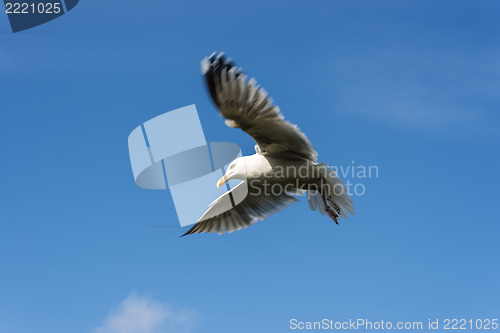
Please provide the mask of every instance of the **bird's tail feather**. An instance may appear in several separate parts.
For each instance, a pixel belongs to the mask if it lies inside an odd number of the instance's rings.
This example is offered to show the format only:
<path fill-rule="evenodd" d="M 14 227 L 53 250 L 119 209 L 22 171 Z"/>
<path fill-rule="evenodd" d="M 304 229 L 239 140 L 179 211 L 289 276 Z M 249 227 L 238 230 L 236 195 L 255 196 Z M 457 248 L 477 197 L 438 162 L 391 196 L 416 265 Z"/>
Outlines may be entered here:
<path fill-rule="evenodd" d="M 342 180 L 337 175 L 335 171 L 331 169 L 324 162 L 317 165 L 318 171 L 321 177 L 321 183 L 319 189 L 316 191 L 308 191 L 308 200 L 311 210 L 318 211 L 322 214 L 326 213 L 337 222 L 337 218 L 342 217 L 347 218 L 349 214 L 354 214 L 353 202 Z"/>

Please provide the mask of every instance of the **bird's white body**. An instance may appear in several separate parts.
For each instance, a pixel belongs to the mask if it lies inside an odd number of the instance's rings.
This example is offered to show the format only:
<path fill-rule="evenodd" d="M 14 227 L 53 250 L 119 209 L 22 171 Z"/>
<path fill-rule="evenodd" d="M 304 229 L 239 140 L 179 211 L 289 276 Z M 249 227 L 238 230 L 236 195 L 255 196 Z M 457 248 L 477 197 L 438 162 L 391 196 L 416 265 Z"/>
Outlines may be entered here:
<path fill-rule="evenodd" d="M 235 160 L 230 164 L 227 175 L 227 179 L 236 179 L 245 180 L 248 182 L 262 182 L 266 181 L 272 184 L 276 183 L 284 185 L 299 185 L 301 188 L 311 183 L 318 181 L 320 177 L 318 169 L 318 164 L 305 160 L 299 160 L 293 161 L 279 158 L 269 157 L 256 153 L 256 154 L 241 157 Z M 230 170 L 232 165 L 235 165 L 234 171 Z"/>

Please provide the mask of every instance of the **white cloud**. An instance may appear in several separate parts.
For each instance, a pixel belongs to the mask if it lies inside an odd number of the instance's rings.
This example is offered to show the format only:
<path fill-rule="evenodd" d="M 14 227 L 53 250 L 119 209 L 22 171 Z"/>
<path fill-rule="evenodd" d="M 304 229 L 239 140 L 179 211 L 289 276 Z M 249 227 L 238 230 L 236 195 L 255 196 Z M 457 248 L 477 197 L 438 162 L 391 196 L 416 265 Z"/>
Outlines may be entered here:
<path fill-rule="evenodd" d="M 192 332 L 193 325 L 198 316 L 196 312 L 188 309 L 177 309 L 153 299 L 149 296 L 142 296 L 133 292 L 119 304 L 116 308 L 112 309 L 108 316 L 104 320 L 100 327 L 94 328 L 93 333 L 185 333 Z"/>

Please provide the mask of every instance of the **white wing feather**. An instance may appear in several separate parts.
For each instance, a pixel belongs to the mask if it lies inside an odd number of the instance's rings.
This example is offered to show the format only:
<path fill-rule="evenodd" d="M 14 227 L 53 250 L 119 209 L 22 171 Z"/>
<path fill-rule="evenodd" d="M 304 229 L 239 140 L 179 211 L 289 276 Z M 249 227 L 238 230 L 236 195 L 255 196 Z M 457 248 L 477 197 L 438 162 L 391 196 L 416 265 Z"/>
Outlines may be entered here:
<path fill-rule="evenodd" d="M 253 192 L 249 192 L 241 202 L 228 210 L 227 203 L 230 202 L 230 196 L 234 195 L 235 197 L 239 196 L 238 192 L 248 185 L 243 181 L 230 191 L 227 192 L 214 201 L 206 212 L 194 226 L 187 232 L 183 236 L 195 233 L 212 233 L 216 232 L 220 234 L 227 232 L 231 232 L 245 228 L 261 220 L 265 220 L 270 216 L 280 211 L 293 203 L 299 200 L 292 195 L 285 193 L 277 195 L 257 195 Z"/>

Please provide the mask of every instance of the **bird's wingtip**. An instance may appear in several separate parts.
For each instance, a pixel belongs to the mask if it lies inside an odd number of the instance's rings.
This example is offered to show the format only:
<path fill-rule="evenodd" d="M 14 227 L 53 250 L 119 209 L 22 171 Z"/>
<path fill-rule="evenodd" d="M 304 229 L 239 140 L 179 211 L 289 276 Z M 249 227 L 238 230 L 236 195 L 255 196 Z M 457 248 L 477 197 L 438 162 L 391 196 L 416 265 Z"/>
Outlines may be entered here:
<path fill-rule="evenodd" d="M 221 64 L 230 69 L 234 68 L 239 75 L 241 71 L 238 67 L 237 69 L 236 66 L 232 59 L 226 56 L 224 52 L 214 52 L 209 56 L 203 58 L 201 62 L 201 69 L 202 75 L 206 75 L 208 73 L 217 69 Z"/>
<path fill-rule="evenodd" d="M 205 57 L 201 60 L 200 64 L 201 70 L 201 74 L 204 75 L 210 70 L 211 65 L 212 61 L 211 61 L 216 53 L 217 52 L 213 52 L 209 57 Z"/>

